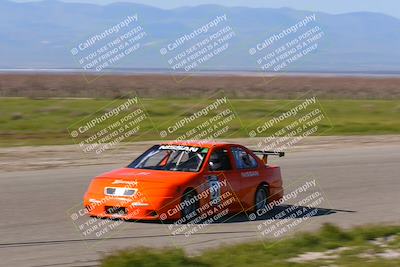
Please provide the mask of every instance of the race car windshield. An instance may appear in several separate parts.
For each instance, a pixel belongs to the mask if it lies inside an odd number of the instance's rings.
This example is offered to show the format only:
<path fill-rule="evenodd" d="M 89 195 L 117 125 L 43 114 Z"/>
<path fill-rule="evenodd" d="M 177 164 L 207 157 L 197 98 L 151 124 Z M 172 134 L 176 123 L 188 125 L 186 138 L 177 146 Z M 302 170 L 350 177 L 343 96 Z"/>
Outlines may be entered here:
<path fill-rule="evenodd" d="M 197 172 L 198 172 L 203 164 L 205 158 L 208 152 L 207 148 L 196 147 L 192 146 L 168 145 L 156 145 L 151 148 L 139 157 L 128 166 L 128 168 L 141 169 L 163 170 L 168 171 Z"/>

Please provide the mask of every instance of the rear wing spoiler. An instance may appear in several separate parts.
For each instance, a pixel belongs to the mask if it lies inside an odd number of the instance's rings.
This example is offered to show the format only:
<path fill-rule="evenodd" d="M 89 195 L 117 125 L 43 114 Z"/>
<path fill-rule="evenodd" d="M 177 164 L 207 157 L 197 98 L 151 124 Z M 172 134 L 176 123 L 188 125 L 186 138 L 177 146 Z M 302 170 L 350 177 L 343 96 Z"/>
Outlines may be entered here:
<path fill-rule="evenodd" d="M 252 150 L 253 153 L 265 156 L 272 155 L 281 157 L 285 156 L 285 152 L 281 152 L 269 151 L 256 150 Z"/>
<path fill-rule="evenodd" d="M 266 151 L 258 150 L 252 150 L 253 153 L 257 155 L 262 155 L 262 160 L 266 165 L 268 162 L 268 156 L 276 156 L 283 157 L 285 156 L 285 152 Z"/>

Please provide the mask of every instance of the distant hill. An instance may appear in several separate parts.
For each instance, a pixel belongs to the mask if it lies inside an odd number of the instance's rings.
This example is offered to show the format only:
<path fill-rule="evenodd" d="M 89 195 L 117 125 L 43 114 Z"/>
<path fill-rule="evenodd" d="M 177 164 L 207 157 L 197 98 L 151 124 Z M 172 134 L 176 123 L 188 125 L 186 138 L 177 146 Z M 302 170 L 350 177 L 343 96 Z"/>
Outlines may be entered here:
<path fill-rule="evenodd" d="M 230 41 L 229 49 L 199 67 L 205 69 L 236 69 L 240 70 L 259 69 L 255 58 L 249 55 L 249 48 L 314 13 L 309 11 L 302 11 L 285 8 L 279 9 L 232 7 L 226 7 L 215 5 L 208 5 L 165 10 L 149 6 L 129 3 L 117 3 L 104 6 L 98 5 L 50 1 L 19 3 L 0 1 L 0 68 L 79 68 L 79 65 L 71 54 L 70 50 L 85 39 L 118 23 L 129 15 L 138 14 L 139 18 L 138 22 L 143 28 L 147 35 L 143 42 L 144 47 L 111 67 L 126 68 L 168 68 L 167 58 L 160 55 L 160 49 L 177 38 L 194 30 L 217 16 L 226 14 L 228 19 L 225 25 L 229 25 L 237 35 Z M 317 19 L 316 23 L 325 33 L 316 51 L 306 56 L 284 70 L 306 71 L 400 71 L 400 20 L 383 14 L 365 12 L 336 15 L 315 12 Z"/>

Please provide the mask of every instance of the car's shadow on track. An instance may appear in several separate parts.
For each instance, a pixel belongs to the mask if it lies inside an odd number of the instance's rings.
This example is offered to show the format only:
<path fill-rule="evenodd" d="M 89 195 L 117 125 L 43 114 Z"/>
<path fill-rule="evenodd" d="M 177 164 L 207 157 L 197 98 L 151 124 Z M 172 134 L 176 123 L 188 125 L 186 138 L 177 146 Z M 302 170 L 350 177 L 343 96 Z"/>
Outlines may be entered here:
<path fill-rule="evenodd" d="M 250 221 L 270 220 L 299 219 L 305 219 L 313 217 L 326 216 L 340 212 L 355 212 L 355 211 L 321 208 L 301 206 L 289 205 L 281 205 L 277 206 L 272 210 L 264 212 L 260 212 L 259 214 L 249 211 L 234 215 L 228 216 L 217 221 L 216 223 L 234 223 Z"/>
<path fill-rule="evenodd" d="M 281 205 L 277 206 L 272 210 L 261 212 L 258 215 L 251 211 L 244 211 L 240 213 L 232 214 L 227 215 L 220 218 L 212 221 L 212 224 L 218 224 L 237 223 L 254 221 L 267 220 L 301 219 L 305 219 L 313 217 L 326 216 L 340 212 L 352 213 L 356 211 L 344 210 L 311 207 L 291 205 Z M 166 221 L 150 221 L 140 220 L 134 222 L 139 222 L 157 224 L 173 224 L 177 221 L 164 220 Z M 198 222 L 202 223 L 203 221 Z"/>

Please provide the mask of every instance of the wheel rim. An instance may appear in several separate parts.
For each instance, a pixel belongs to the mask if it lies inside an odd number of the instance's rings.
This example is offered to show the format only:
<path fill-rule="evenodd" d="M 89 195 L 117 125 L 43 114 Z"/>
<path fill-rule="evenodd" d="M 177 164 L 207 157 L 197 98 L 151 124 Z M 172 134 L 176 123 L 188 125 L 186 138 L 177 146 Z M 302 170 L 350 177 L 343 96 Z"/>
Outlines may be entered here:
<path fill-rule="evenodd" d="M 266 189 L 259 189 L 256 194 L 256 209 L 259 210 L 264 209 L 266 207 L 267 201 L 267 194 L 265 190 Z"/>

